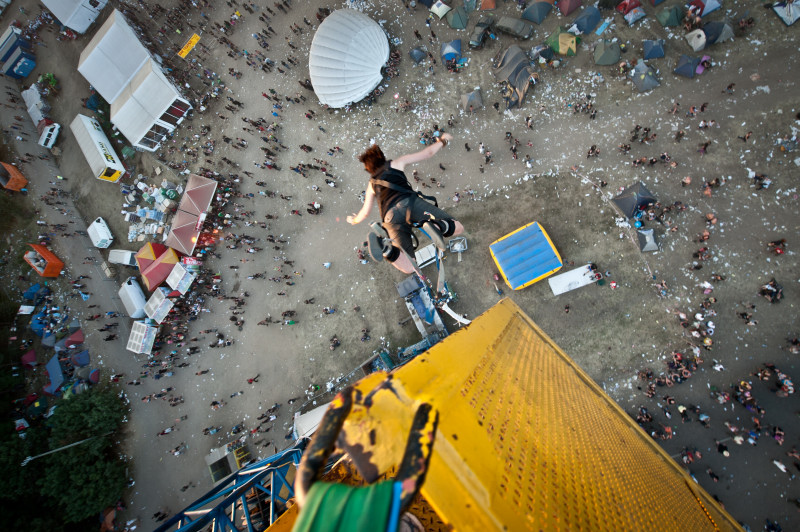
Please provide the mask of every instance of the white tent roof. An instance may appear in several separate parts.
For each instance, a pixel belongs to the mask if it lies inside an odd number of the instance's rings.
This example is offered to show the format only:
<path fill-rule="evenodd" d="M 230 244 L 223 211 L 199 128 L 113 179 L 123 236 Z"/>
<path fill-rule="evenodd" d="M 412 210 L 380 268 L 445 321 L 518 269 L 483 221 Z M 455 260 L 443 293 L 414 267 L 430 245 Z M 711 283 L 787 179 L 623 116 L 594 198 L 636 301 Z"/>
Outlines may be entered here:
<path fill-rule="evenodd" d="M 310 76 L 315 92 L 321 103 L 337 108 L 359 101 L 369 94 L 382 80 L 381 69 L 389 58 L 389 46 L 387 37 L 383 29 L 374 21 L 366 15 L 353 9 L 341 9 L 334 12 L 321 23 L 313 38 L 309 56 L 309 68 Z"/>
<path fill-rule="evenodd" d="M 111 121 L 132 144 L 138 143 L 156 121 L 180 95 L 177 89 L 165 76 L 158 65 L 153 59 L 149 59 L 111 105 Z"/>
<path fill-rule="evenodd" d="M 139 353 L 150 354 L 158 331 L 158 327 L 148 325 L 145 321 L 133 321 L 131 328 L 131 332 L 128 341 L 126 345 L 126 349 L 135 353 Z"/>
<path fill-rule="evenodd" d="M 100 94 L 107 102 L 113 102 L 120 94 L 150 56 L 146 48 L 142 45 L 133 29 L 129 26 L 123 15 L 115 9 L 80 55 L 78 70 L 84 77 Z"/>
<path fill-rule="evenodd" d="M 170 290 L 165 288 L 157 288 L 152 295 L 145 306 L 144 310 L 148 317 L 160 324 L 165 318 L 174 305 L 174 302 L 166 297 Z"/>
<path fill-rule="evenodd" d="M 167 285 L 173 289 L 181 293 L 182 295 L 186 293 L 196 277 L 194 273 L 189 272 L 182 263 L 178 262 L 175 265 L 166 280 Z"/>
<path fill-rule="evenodd" d="M 92 6 L 91 0 L 42 0 L 43 3 L 63 25 L 79 33 L 84 33 L 91 25 L 106 5 L 108 0 L 95 0 L 96 6 Z"/>
<path fill-rule="evenodd" d="M 694 51 L 699 51 L 704 49 L 706 45 L 706 36 L 702 29 L 696 29 L 686 34 L 685 38 Z"/>

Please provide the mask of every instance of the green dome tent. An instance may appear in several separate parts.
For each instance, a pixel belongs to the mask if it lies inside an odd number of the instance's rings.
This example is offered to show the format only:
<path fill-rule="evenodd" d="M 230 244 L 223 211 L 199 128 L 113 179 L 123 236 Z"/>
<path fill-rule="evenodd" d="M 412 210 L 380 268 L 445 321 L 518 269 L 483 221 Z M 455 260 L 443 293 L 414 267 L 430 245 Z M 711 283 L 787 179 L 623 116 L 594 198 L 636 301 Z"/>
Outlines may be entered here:
<path fill-rule="evenodd" d="M 676 27 L 680 25 L 685 13 L 682 8 L 678 6 L 673 6 L 671 7 L 662 9 L 656 16 L 657 19 L 662 26 L 667 27 Z"/>
<path fill-rule="evenodd" d="M 577 52 L 577 46 L 580 42 L 580 38 L 572 34 L 565 31 L 563 27 L 559 26 L 544 42 L 557 53 L 568 56 L 574 56 Z"/>
<path fill-rule="evenodd" d="M 446 19 L 451 28 L 456 29 L 466 29 L 468 22 L 468 16 L 465 7 L 461 6 L 448 12 L 446 16 Z"/>
<path fill-rule="evenodd" d="M 604 39 L 599 41 L 594 50 L 594 60 L 596 65 L 606 66 L 615 64 L 620 60 L 621 52 L 619 44 L 608 39 Z"/>

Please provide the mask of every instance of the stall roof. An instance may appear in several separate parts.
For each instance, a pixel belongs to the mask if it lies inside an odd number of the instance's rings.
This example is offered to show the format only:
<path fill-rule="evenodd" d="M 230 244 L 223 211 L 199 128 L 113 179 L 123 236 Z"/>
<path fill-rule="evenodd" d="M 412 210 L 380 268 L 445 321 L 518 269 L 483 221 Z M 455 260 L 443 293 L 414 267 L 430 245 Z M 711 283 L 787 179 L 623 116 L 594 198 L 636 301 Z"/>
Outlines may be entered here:
<path fill-rule="evenodd" d="M 160 324 L 164 320 L 174 304 L 167 296 L 170 291 L 164 288 L 157 288 L 154 292 L 145 306 L 145 312 L 148 317 Z"/>
<path fill-rule="evenodd" d="M 111 104 L 111 121 L 128 140 L 134 144 L 138 143 L 152 127 L 154 122 L 164 114 L 176 99 L 181 98 L 180 92 L 165 76 L 156 62 L 151 57 L 140 68 Z"/>
<path fill-rule="evenodd" d="M 132 323 L 130 335 L 126 347 L 126 349 L 135 353 L 150 354 L 158 331 L 158 327 L 149 325 L 144 321 L 136 321 Z"/>
<path fill-rule="evenodd" d="M 194 273 L 189 272 L 182 263 L 178 262 L 173 268 L 166 280 L 167 285 L 173 289 L 181 293 L 182 295 L 186 293 L 196 277 Z"/>
<path fill-rule="evenodd" d="M 191 255 L 194 250 L 199 232 L 196 228 L 199 218 L 198 216 L 181 210 L 178 210 L 172 221 L 172 224 L 169 235 L 165 242 L 170 247 L 186 255 Z"/>
<path fill-rule="evenodd" d="M 192 173 L 189 178 L 178 208 L 181 210 L 198 216 L 208 211 L 210 205 L 213 199 L 217 185 L 216 181 Z"/>
<path fill-rule="evenodd" d="M 106 5 L 108 0 L 95 0 L 91 2 L 87 0 L 42 0 L 43 3 L 63 25 L 79 33 L 85 33 Z"/>
<path fill-rule="evenodd" d="M 112 102 L 119 96 L 150 57 L 149 53 L 121 13 L 115 9 L 82 52 L 79 59 L 78 70 L 106 101 Z"/>

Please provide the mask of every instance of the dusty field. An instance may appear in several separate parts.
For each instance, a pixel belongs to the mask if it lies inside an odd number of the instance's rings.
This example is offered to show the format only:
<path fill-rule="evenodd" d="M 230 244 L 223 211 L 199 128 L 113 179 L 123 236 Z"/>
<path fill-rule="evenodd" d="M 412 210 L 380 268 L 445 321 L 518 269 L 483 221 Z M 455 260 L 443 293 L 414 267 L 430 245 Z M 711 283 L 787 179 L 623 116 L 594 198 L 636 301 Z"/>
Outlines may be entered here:
<path fill-rule="evenodd" d="M 725 387 L 749 376 L 761 363 L 772 362 L 792 376 L 798 364 L 784 349 L 788 335 L 797 333 L 798 264 L 794 250 L 798 228 L 796 152 L 780 152 L 774 142 L 795 130 L 800 101 L 796 93 L 795 28 L 787 28 L 770 12 L 750 7 L 757 25 L 749 34 L 707 50 L 716 66 L 691 81 L 670 73 L 679 54 L 691 52 L 679 31 L 665 31 L 652 15 L 658 10 L 646 5 L 648 18 L 629 29 L 618 14 L 604 36 L 628 43 L 626 59 L 641 56 L 640 39 L 666 38 L 667 58 L 650 61 L 660 72 L 661 87 L 641 95 L 609 67 L 594 67 L 591 50 L 598 36 L 586 36 L 578 55 L 545 72 L 521 109 L 499 114 L 490 105 L 499 100 L 489 62 L 499 50 L 517 42 L 525 48 L 539 42 L 566 19 L 551 14 L 528 43 L 502 36 L 479 51 L 467 51 L 466 40 L 479 15 L 472 13 L 467 31 L 450 29 L 444 21 L 432 22 L 439 41 L 427 47 L 435 53 L 442 41 L 461 37 L 469 66 L 459 74 L 446 73 L 438 60 L 433 75 L 407 58 L 417 29 L 428 37 L 423 9 L 408 13 L 400 3 L 361 3 L 400 45 L 400 71 L 375 105 L 327 113 L 295 81 L 307 78 L 306 60 L 312 34 L 292 35 L 284 27 L 313 15 L 319 3 L 297 3 L 287 16 L 277 12 L 269 57 L 278 62 L 290 53 L 283 36 L 293 39 L 300 64 L 284 76 L 251 70 L 206 32 L 202 40 L 212 53 L 190 56 L 221 76 L 245 110 L 223 122 L 214 113 L 232 114 L 214 106 L 188 123 L 195 130 L 208 123 L 220 148 L 222 135 L 249 139 L 247 151 L 217 149 L 215 169 L 227 172 L 218 157 L 232 158 L 292 201 L 262 197 L 244 201 L 247 210 L 278 215 L 268 231 L 289 241 L 278 254 L 268 249 L 255 256 L 230 252 L 208 266 L 222 273 L 227 294 L 249 291 L 245 329 L 240 333 L 230 327 L 227 302 L 217 302 L 191 326 L 197 331 L 216 326 L 237 338 L 231 349 L 203 351 L 168 382 L 187 402 L 174 410 L 161 403 L 143 404 L 137 397 L 158 391 L 165 381 L 128 389 L 133 409 L 125 442 L 136 484 L 129 496 L 129 516 L 147 518 L 159 508 L 179 509 L 211 487 L 202 457 L 219 441 L 199 434 L 204 426 L 248 423 L 274 402 L 284 403 L 271 435 L 277 448 L 285 446 L 293 407 L 284 404 L 316 383 L 324 388 L 359 365 L 384 340 L 394 347 L 418 341 L 412 326 L 397 323 L 408 315 L 393 286 L 402 277 L 386 265 L 359 264 L 354 251 L 365 238 L 366 226 L 349 227 L 343 218 L 360 207 L 358 198 L 367 177 L 354 157 L 374 138 L 390 157 L 419 149 L 418 132 L 455 115 L 454 142 L 437 157 L 416 167 L 427 184 L 432 176 L 445 186 L 426 189 L 467 226 L 469 247 L 461 262 L 447 258 L 447 275 L 459 298 L 453 309 L 475 317 L 499 299 L 490 281 L 495 270 L 487 249 L 493 240 L 530 221 L 542 222 L 566 263 L 596 262 L 620 287 L 591 286 L 554 298 L 545 281 L 519 292 L 505 291 L 629 413 L 646 404 L 659 422 L 674 425 L 677 435 L 664 446 L 675 455 L 684 447 L 698 447 L 706 456 L 690 470 L 742 522 L 756 528 L 768 517 L 791 529 L 800 523 L 790 500 L 800 496 L 787 475 L 770 465 L 798 443 L 797 398 L 778 399 L 756 380 L 753 391 L 766 411 L 763 426 L 780 425 L 786 432 L 786 445 L 779 447 L 765 434 L 757 447 L 732 447 L 732 457 L 725 461 L 714 452 L 713 440 L 727 437 L 724 420 L 751 428 L 750 414 L 740 407 L 720 406 L 708 398 L 708 386 Z M 660 372 L 672 350 L 687 348 L 686 338 L 671 310 L 696 311 L 704 297 L 698 285 L 716 272 L 728 279 L 716 285 L 715 347 L 692 380 L 669 390 L 680 404 L 699 404 L 711 417 L 711 430 L 681 424 L 674 406 L 671 421 L 637 389 L 636 372 L 646 366 Z M 670 233 L 651 221 L 662 241 L 661 252 L 642 255 L 617 223 L 607 199 L 639 179 L 665 204 L 682 201 L 687 210 L 667 217 L 679 230 Z M 69 131 L 64 133 L 60 161 L 84 218 L 104 215 L 122 244 L 127 230 L 119 215 L 121 200 L 114 186 L 84 177 L 88 169 Z M 54 71 L 63 87 L 52 108 L 60 123 L 68 124 L 89 92 L 86 81 L 73 69 L 88 38 L 55 44 L 52 33 L 41 34 L 49 47 L 40 49 L 38 73 Z M 282 172 L 251 169 L 261 157 L 256 138 L 242 131 L 240 115 L 271 118 L 261 93 L 269 88 L 291 96 L 300 89 L 309 101 L 283 106 L 278 137 L 291 149 L 278 157 Z M 245 278 L 253 273 L 273 270 L 273 255 L 291 259 L 302 276 L 292 288 Z M 692 270 L 693 238 L 705 228 L 704 213 L 720 217 L 708 243 L 712 258 L 699 270 Z M 340 181 L 337 189 L 326 187 L 319 172 L 304 180 L 287 168 L 315 157 L 326 159 Z M 133 375 L 144 360 L 133 356 L 120 344 L 102 358 L 107 367 Z M 634 143 L 628 156 L 616 151 L 635 124 L 650 127 L 658 139 L 649 145 Z M 250 35 L 264 25 L 245 12 L 244 20 L 230 39 L 240 48 L 257 47 Z M 487 106 L 470 118 L 459 109 L 459 95 L 480 86 Z M 757 297 L 758 286 L 774 276 L 784 285 L 785 301 L 774 306 Z M 258 327 L 256 321 L 295 308 L 298 325 Z M 667 151 L 678 166 L 631 167 L 632 157 L 657 156 Z M 709 20 L 738 19 L 751 4 L 728 2 Z M 566 106 L 590 93 L 598 112 L 595 120 Z M 736 314 L 742 302 L 755 302 L 758 326 L 747 328 Z M 771 188 L 756 192 L 747 168 L 770 175 Z M 788 252 L 779 258 L 767 252 L 765 241 L 788 238 Z M 479 141 L 495 152 L 495 162 L 480 173 Z M 702 182 L 719 176 L 728 181 L 708 198 L 701 193 Z M 135 171 L 154 178 L 155 158 L 144 154 Z M 504 138 L 507 131 L 520 140 L 520 160 L 513 161 Z M 222 411 L 211 413 L 209 402 L 245 390 Z M 185 413 L 179 433 L 156 439 L 155 434 Z M 209 20 L 221 23 L 232 11 L 216 1 Z M 317 199 L 324 206 L 322 216 L 305 216 L 305 204 Z M 177 458 L 163 453 L 184 440 L 190 452 Z M 394 94 L 413 103 L 414 111 L 396 112 Z M 714 119 L 721 127 L 698 131 L 699 120 Z M 708 110 L 691 119 L 685 111 L 707 102 Z M 191 133 L 184 126 L 171 144 L 178 148 Z M 609 183 L 599 190 L 570 169 L 574 164 L 590 181 Z M 241 192 L 258 192 L 252 180 L 242 176 Z M 337 333 L 343 346 L 330 352 L 327 339 Z M 510 2 L 501 5 L 494 15 L 518 13 Z M 345 152 L 331 159 L 324 152 L 336 144 Z M 245 72 L 240 81 L 227 76 L 229 66 Z M 703 472 L 709 466 L 722 478 L 717 485 Z M 586 150 L 595 143 L 602 154 L 587 160 Z M 662 298 L 654 282 L 664 280 L 670 288 Z M 311 124 L 303 115 L 310 107 L 320 117 Z M 371 329 L 371 342 L 359 342 L 363 327 Z M 725 372 L 713 372 L 711 358 L 723 362 Z M 706 156 L 697 153 L 699 143 L 712 141 Z M 679 128 L 688 132 L 681 143 L 672 140 Z M 244 382 L 259 372 L 262 378 L 255 387 Z M 338 308 L 333 316 L 322 315 L 324 305 Z M 302 142 L 315 148 L 310 155 L 298 150 Z M 530 169 L 521 160 L 526 153 L 535 159 Z M 263 237 L 257 227 L 237 231 Z M 694 178 L 689 188 L 679 185 L 685 175 Z M 681 103 L 680 113 L 669 114 L 675 100 Z M 179 162 L 179 153 L 156 156 Z M 526 129 L 525 117 L 533 117 L 534 129 Z M 736 82 L 734 94 L 725 93 L 725 87 Z M 754 133 L 746 144 L 736 136 Z M 300 209 L 302 217 L 289 216 L 290 209 Z M 206 88 L 194 78 L 194 91 Z M 170 179 L 181 179 L 162 165 Z M 196 487 L 179 492 L 190 480 Z M 262 457 L 273 449 L 257 448 Z"/>

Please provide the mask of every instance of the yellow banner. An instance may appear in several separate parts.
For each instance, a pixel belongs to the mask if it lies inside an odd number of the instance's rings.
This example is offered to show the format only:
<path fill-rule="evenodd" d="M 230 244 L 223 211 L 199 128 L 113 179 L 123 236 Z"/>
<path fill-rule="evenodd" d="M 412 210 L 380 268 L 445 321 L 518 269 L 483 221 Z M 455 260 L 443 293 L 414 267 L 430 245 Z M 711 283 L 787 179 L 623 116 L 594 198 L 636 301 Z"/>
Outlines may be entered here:
<path fill-rule="evenodd" d="M 200 36 L 195 33 L 189 38 L 187 42 L 183 47 L 178 53 L 181 58 L 185 58 L 188 54 L 195 46 L 200 40 Z"/>

